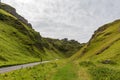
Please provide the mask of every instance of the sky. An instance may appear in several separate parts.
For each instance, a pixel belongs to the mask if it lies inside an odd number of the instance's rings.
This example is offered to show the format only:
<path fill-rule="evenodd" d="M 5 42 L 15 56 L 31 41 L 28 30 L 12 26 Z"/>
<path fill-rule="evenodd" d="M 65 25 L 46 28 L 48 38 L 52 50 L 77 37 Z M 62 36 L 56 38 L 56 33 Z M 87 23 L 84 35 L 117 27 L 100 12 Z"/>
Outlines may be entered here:
<path fill-rule="evenodd" d="M 117 19 L 120 19 L 120 0 L 1 0 L 5 3 L 9 4 L 14 7 L 19 14 L 23 16 L 32 24 L 34 29 L 39 32 L 40 32 L 41 35 L 45 37 L 58 38 L 60 39 L 65 38 L 72 39 L 76 40 L 80 42 L 85 42 L 89 41 L 89 40 L 96 29 L 105 24 L 113 21 Z"/>

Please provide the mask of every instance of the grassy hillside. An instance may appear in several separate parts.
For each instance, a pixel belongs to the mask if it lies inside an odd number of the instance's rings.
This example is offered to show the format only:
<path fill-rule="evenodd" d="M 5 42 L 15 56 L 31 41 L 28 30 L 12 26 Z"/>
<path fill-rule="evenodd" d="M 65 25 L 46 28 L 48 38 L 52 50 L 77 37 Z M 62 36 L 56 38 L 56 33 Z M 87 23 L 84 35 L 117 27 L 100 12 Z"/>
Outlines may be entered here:
<path fill-rule="evenodd" d="M 0 9 L 0 66 L 7 65 L 18 64 L 25 63 L 29 62 L 40 61 L 42 57 L 42 60 L 60 58 L 62 56 L 59 51 L 55 49 L 55 48 L 51 46 L 51 44 L 44 40 L 43 39 L 38 32 L 37 32 L 33 29 L 32 28 L 32 27 L 27 25 L 20 20 L 18 18 L 2 9 Z"/>
<path fill-rule="evenodd" d="M 105 25 L 101 27 L 96 31 L 95 32 L 90 41 L 76 54 L 77 56 L 84 60 L 86 59 L 96 61 L 94 60 L 99 61 L 100 61 L 108 59 L 110 59 L 114 61 L 115 60 L 116 62 L 120 62 L 116 59 L 119 58 L 120 51 L 119 50 L 120 34 L 120 20 L 117 20 L 113 22 Z"/>
<path fill-rule="evenodd" d="M 95 32 L 90 41 L 79 51 L 73 56 L 72 55 L 71 59 L 77 61 L 74 63 L 78 63 L 79 67 L 79 74 L 86 74 L 84 77 L 88 77 L 88 80 L 119 80 L 120 78 L 120 20 L 117 20 L 113 22 L 105 25 L 101 27 L 96 31 Z M 81 75 L 80 76 L 81 78 L 84 80 Z M 83 72 L 80 72 L 81 71 Z"/>
<path fill-rule="evenodd" d="M 52 39 L 50 38 L 45 38 L 41 37 L 41 35 L 33 29 L 31 24 L 24 18 L 18 14 L 17 14 L 16 10 L 12 7 L 6 4 L 2 3 L 1 2 L 0 11 L 0 66 L 11 65 L 15 64 L 19 64 L 31 62 L 43 60 L 47 60 L 54 59 L 58 58 L 69 57 L 74 53 L 81 48 L 81 44 L 74 40 L 68 41 L 67 39 L 67 41 L 63 39 L 63 40 Z"/>

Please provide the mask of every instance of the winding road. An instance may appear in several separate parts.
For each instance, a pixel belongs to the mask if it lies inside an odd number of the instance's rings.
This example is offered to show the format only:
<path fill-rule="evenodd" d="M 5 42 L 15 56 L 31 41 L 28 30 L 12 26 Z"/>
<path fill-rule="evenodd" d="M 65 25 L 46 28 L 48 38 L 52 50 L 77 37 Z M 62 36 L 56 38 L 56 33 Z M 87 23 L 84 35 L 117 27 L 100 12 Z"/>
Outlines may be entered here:
<path fill-rule="evenodd" d="M 49 61 L 38 62 L 32 63 L 20 65 L 7 67 L 0 68 L 0 74 L 12 71 L 17 70 L 23 68 L 29 67 L 33 67 L 33 66 L 41 64 L 50 62 L 58 60 L 58 59 Z"/>

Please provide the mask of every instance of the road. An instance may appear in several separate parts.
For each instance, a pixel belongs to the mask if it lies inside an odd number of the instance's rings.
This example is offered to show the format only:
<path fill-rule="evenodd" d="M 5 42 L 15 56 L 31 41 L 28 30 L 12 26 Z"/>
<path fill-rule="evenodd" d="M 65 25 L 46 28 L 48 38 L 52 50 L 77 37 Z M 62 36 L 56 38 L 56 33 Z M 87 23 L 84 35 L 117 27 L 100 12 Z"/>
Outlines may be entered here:
<path fill-rule="evenodd" d="M 33 67 L 33 66 L 45 63 L 51 62 L 53 61 L 44 61 L 42 62 L 38 62 L 26 64 L 21 65 L 13 66 L 8 67 L 0 68 L 0 74 L 12 71 L 17 70 L 23 68 L 29 67 Z M 57 58 L 56 60 L 52 60 L 54 61 L 58 60 Z"/>

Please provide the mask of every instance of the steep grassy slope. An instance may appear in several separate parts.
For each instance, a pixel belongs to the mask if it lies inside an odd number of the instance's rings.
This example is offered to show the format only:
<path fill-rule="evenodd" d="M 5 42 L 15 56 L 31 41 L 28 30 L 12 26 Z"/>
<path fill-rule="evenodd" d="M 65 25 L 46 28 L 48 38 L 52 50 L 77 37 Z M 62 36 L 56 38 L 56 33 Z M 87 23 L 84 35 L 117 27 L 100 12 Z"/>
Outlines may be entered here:
<path fill-rule="evenodd" d="M 76 60 L 76 62 L 80 64 L 77 64 L 80 66 L 78 74 L 79 72 L 81 79 L 81 80 L 84 79 L 82 80 L 86 79 L 82 77 L 81 74 L 87 74 L 83 77 L 88 77 L 88 80 L 119 80 L 120 78 L 120 20 L 117 20 L 113 22 L 105 25 L 101 27 L 96 31 L 95 32 L 90 41 L 78 52 L 73 56 L 71 58 L 72 60 Z"/>
<path fill-rule="evenodd" d="M 84 48 L 80 50 L 76 55 L 79 57 L 81 57 L 81 59 L 96 60 L 102 61 L 100 60 L 111 59 L 111 61 L 113 58 L 113 61 L 115 59 L 117 60 L 117 57 L 119 58 L 120 50 L 119 52 L 120 45 L 119 47 L 120 37 L 120 20 L 117 20 L 112 23 L 107 24 L 101 27 L 96 31 L 95 32 L 95 33 L 92 37 L 90 41 L 83 47 Z M 112 57 L 115 57 L 116 57 L 116 58 L 114 58 Z"/>
<path fill-rule="evenodd" d="M 61 56 L 59 52 L 48 43 L 45 41 L 43 39 L 40 35 L 40 34 L 30 27 L 22 22 L 23 21 L 18 20 L 17 17 L 14 16 L 2 9 L 0 9 L 0 66 L 5 65 L 10 65 L 14 64 L 25 63 L 29 62 L 38 61 L 42 58 L 43 60 L 48 59 L 59 58 Z"/>

